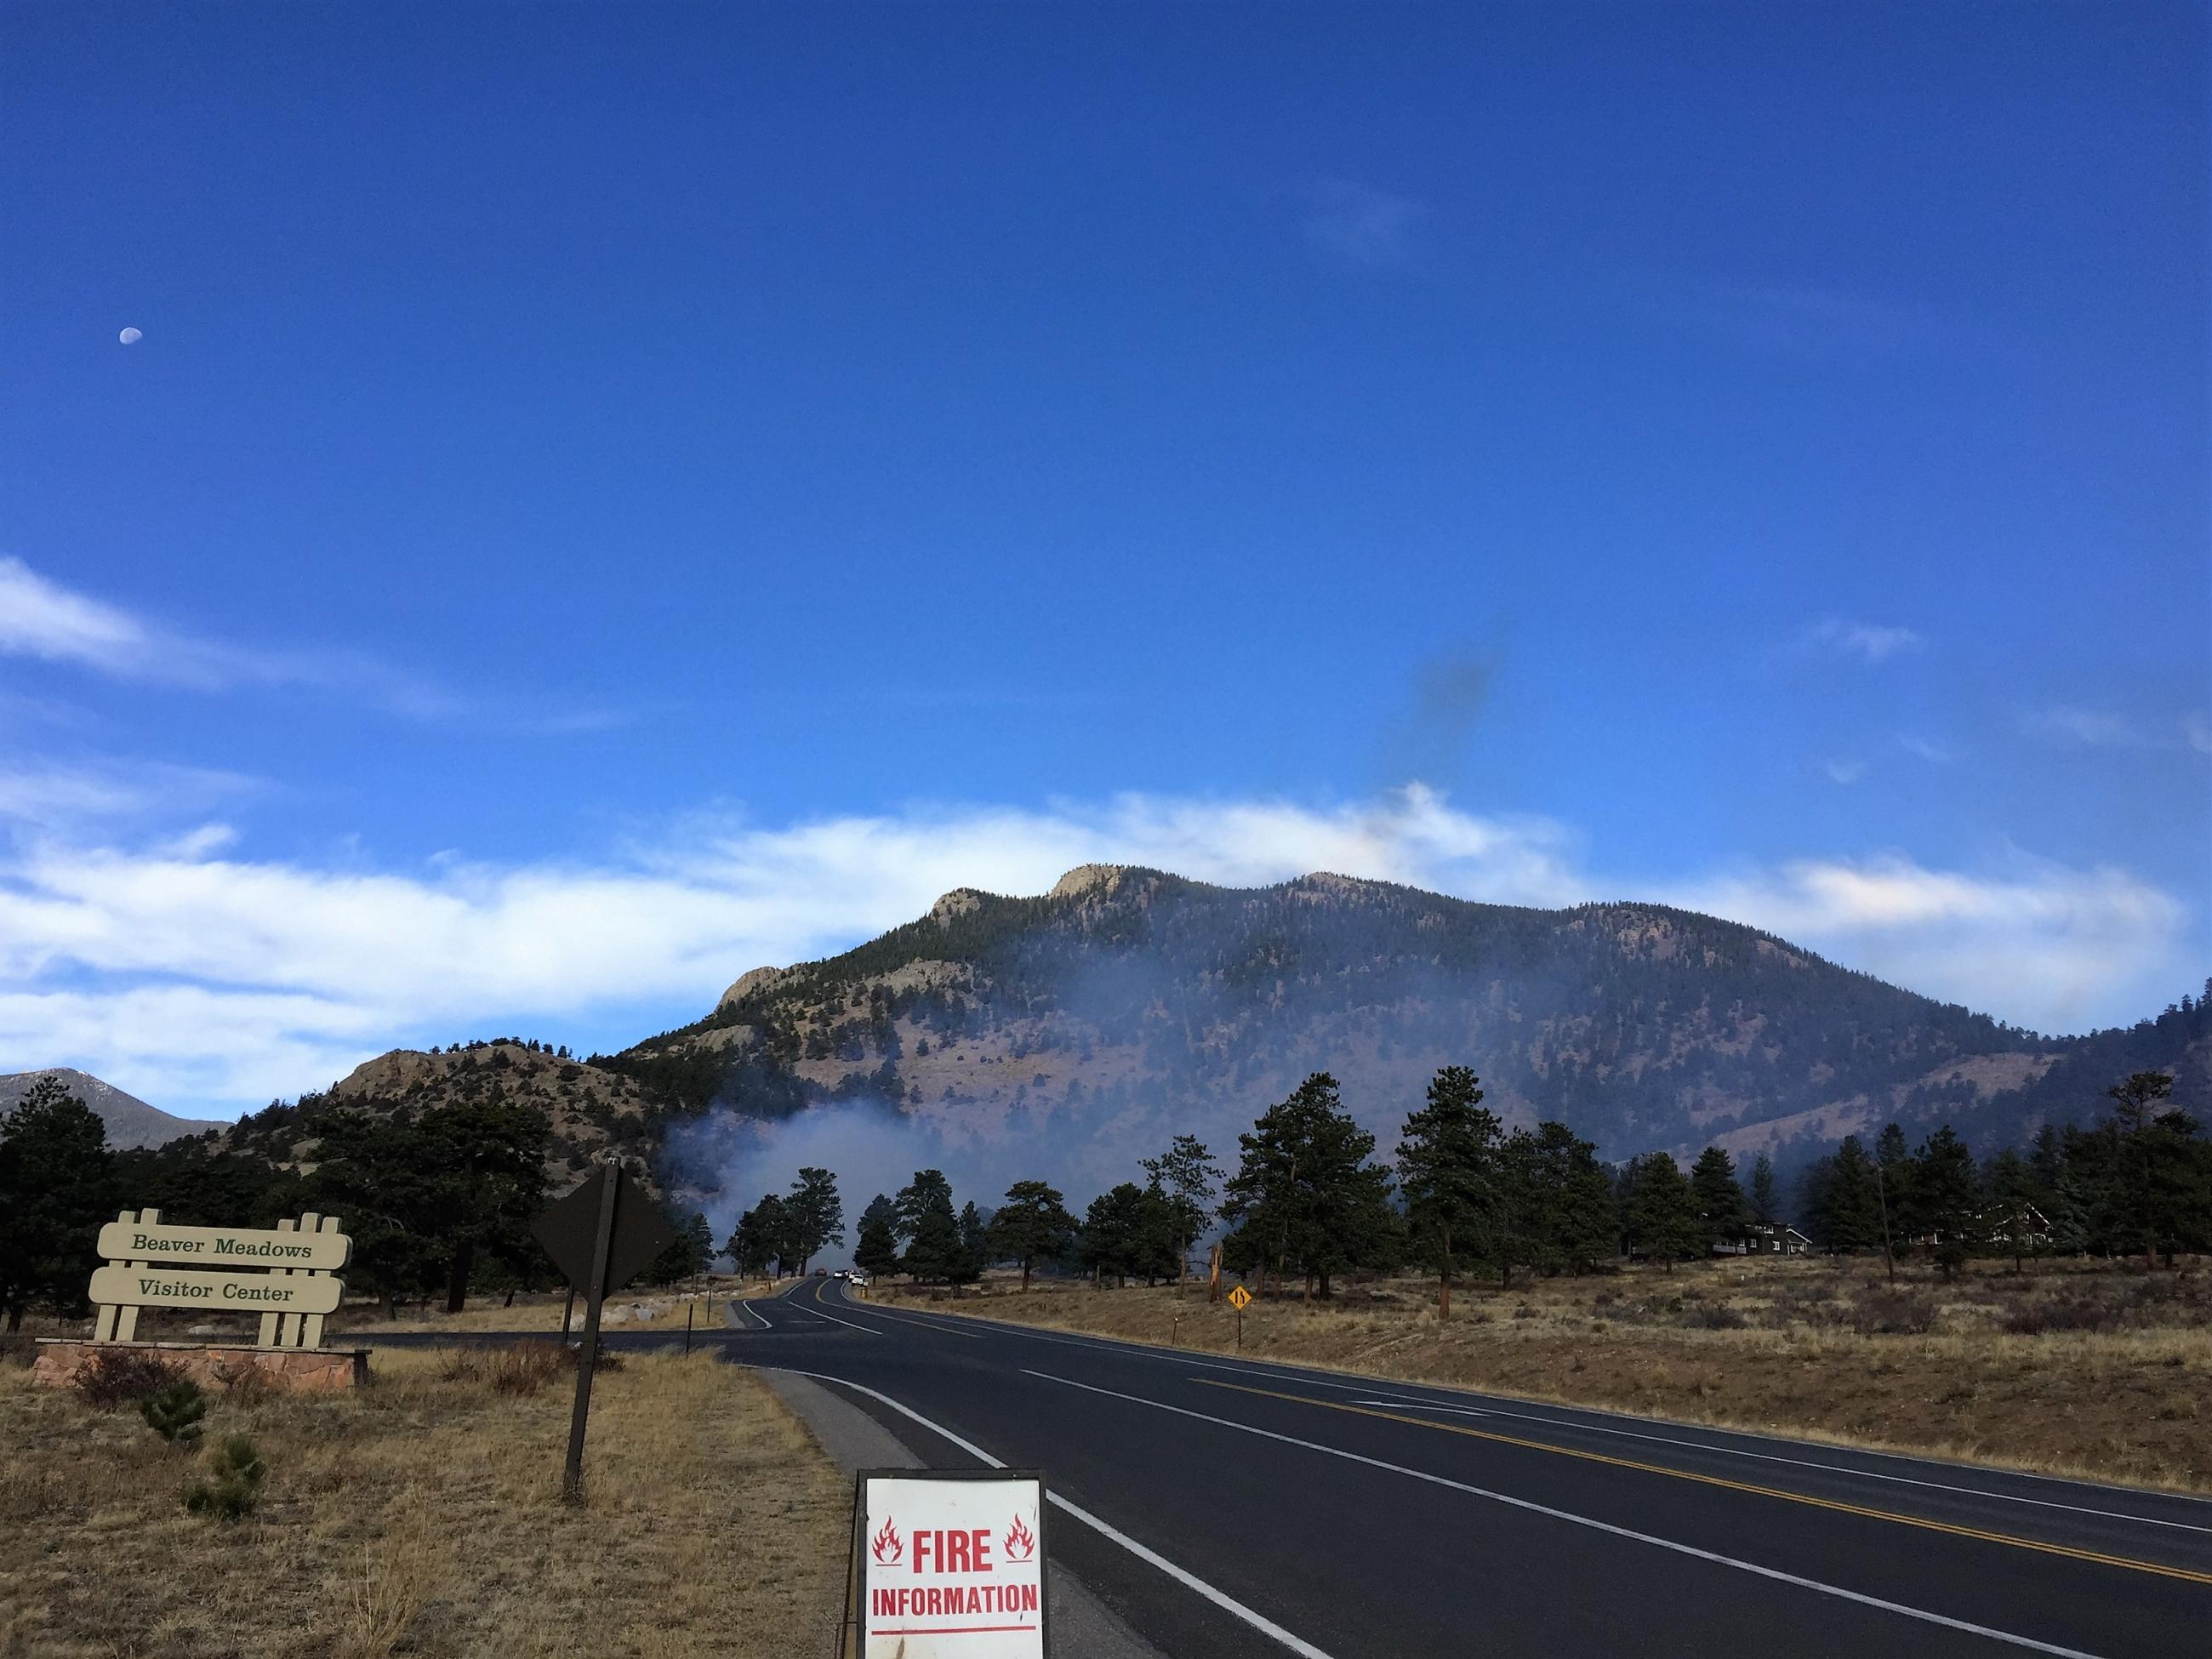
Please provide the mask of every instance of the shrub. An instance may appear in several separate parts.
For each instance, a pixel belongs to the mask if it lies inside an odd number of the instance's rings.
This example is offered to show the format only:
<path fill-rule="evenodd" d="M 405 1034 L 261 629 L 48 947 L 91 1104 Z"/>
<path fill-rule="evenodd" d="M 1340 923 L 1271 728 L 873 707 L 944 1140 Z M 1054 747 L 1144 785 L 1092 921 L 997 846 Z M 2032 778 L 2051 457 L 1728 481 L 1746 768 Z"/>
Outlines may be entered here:
<path fill-rule="evenodd" d="M 2008 1311 L 2001 1322 L 2002 1330 L 2013 1334 L 2039 1334 L 2052 1331 L 2103 1331 L 2120 1323 L 2119 1312 L 2110 1305 L 2089 1297 L 2075 1297 L 2023 1305 Z"/>
<path fill-rule="evenodd" d="M 98 1352 L 80 1363 L 70 1376 L 70 1384 L 87 1403 L 100 1410 L 111 1411 L 125 1405 L 140 1405 L 186 1377 L 184 1369 L 151 1352 L 131 1349 L 114 1349 Z"/>
<path fill-rule="evenodd" d="M 502 1395 L 532 1395 L 553 1381 L 565 1370 L 561 1346 L 548 1342 L 517 1342 L 495 1354 L 488 1370 L 493 1390 Z"/>
<path fill-rule="evenodd" d="M 187 1377 L 181 1377 L 139 1403 L 141 1413 L 150 1428 L 167 1443 L 188 1448 L 198 1442 L 208 1406 L 204 1393 L 197 1382 Z"/>
<path fill-rule="evenodd" d="M 188 1511 L 210 1514 L 225 1521 L 236 1521 L 253 1512 L 258 1503 L 266 1478 L 266 1467 L 249 1437 L 236 1432 L 223 1437 L 209 1459 L 209 1477 L 191 1482 L 185 1492 L 184 1504 Z"/>
<path fill-rule="evenodd" d="M 1937 1310 L 1930 1301 L 1910 1291 L 1876 1289 L 1863 1293 L 1846 1317 L 1850 1327 L 1859 1334 L 1922 1334 L 1933 1328 Z"/>
<path fill-rule="evenodd" d="M 1688 1306 L 1681 1316 L 1681 1324 L 1687 1328 L 1717 1330 L 1740 1329 L 1747 1328 L 1750 1322 L 1744 1314 L 1729 1304 L 1698 1303 Z"/>

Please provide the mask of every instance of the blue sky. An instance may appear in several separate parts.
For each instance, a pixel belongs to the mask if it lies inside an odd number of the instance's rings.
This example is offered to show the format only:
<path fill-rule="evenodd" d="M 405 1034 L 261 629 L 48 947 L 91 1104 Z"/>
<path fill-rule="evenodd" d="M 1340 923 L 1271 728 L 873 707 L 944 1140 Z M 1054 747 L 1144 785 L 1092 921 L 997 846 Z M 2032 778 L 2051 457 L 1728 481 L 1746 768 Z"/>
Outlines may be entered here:
<path fill-rule="evenodd" d="M 2130 1021 L 2199 986 L 2212 964 L 2212 563 L 2208 524 L 2207 27 L 2197 6 L 1762 7 L 13 7 L 0 76 L 9 159 L 0 179 L 0 1069 L 76 1063 L 175 1109 L 220 1112 L 316 1085 L 380 1048 L 509 1030 L 605 1048 L 696 1015 L 736 972 L 866 938 L 958 884 L 1033 891 L 1085 858 L 1135 858 L 1235 881 L 1338 866 L 1519 902 L 1659 897 L 1736 914 L 1908 985 L 2048 1030 Z"/>

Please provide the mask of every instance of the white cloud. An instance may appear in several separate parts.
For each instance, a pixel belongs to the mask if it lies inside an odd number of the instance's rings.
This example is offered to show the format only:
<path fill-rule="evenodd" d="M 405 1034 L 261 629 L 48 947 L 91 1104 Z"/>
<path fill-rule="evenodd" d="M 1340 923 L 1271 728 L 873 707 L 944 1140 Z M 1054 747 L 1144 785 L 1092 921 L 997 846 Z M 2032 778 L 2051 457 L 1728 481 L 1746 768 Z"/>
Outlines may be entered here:
<path fill-rule="evenodd" d="M 2184 739 L 2187 745 L 2197 753 L 2212 755 L 2212 721 L 2201 715 L 2191 715 L 2185 718 L 2182 723 Z"/>
<path fill-rule="evenodd" d="M 0 556 L 0 653 L 26 655 L 50 661 L 76 661 L 109 672 L 132 673 L 153 649 L 152 638 L 145 625 L 123 611 L 52 583 L 15 558 Z"/>
<path fill-rule="evenodd" d="M 2002 872 L 1987 876 L 1928 869 L 1900 855 L 1863 862 L 1808 860 L 1680 888 L 1674 902 L 1750 923 L 1893 982 L 2041 1030 L 2063 1030 L 2134 1019 L 2166 996 L 2183 969 L 2177 950 L 2186 913 L 2174 896 L 2124 872 L 2103 866 L 2085 871 L 2015 854 Z"/>
<path fill-rule="evenodd" d="M 1305 228 L 1309 240 L 1352 263 L 1372 266 L 1402 264 L 1411 258 L 1413 230 L 1430 211 L 1424 204 L 1350 179 L 1325 179 L 1312 186 Z"/>
<path fill-rule="evenodd" d="M 262 786 L 241 775 L 208 769 L 144 763 L 127 767 L 109 763 L 69 766 L 33 763 L 0 766 L 0 823 L 20 821 L 49 829 L 81 821 L 197 813 L 216 804 L 258 792 Z"/>
<path fill-rule="evenodd" d="M 1899 737 L 1899 744 L 1907 752 L 1930 764 L 1949 764 L 1957 758 L 1956 752 L 1925 738 L 1907 734 Z"/>
<path fill-rule="evenodd" d="M 1133 795 L 1036 810 L 952 806 L 775 826 L 694 823 L 600 862 L 502 866 L 442 858 L 416 872 L 362 872 L 240 858 L 220 824 L 155 846 L 52 837 L 0 856 L 0 1071 L 76 1064 L 174 1110 L 248 1105 L 324 1084 L 383 1048 L 513 1029 L 575 1039 L 578 1022 L 635 1018 L 634 1036 L 695 1016 L 740 971 L 825 955 L 923 913 L 939 893 L 957 886 L 1034 894 L 1081 862 L 1146 864 L 1224 884 L 1260 884 L 1321 869 L 1404 883 L 1486 901 L 1552 907 L 1626 890 L 1747 920 L 1899 982 L 2047 1029 L 2130 1017 L 2166 996 L 2182 912 L 2172 897 L 2124 873 L 2025 861 L 1996 878 L 1925 868 L 1899 858 L 1866 865 L 1806 862 L 1705 882 L 1644 884 L 1597 879 L 1580 868 L 1577 838 L 1556 822 L 1471 814 L 1419 787 L 1374 801 L 1320 810 L 1285 802 Z"/>
<path fill-rule="evenodd" d="M 424 681 L 359 653 L 339 649 L 297 652 L 250 650 L 161 628 L 101 600 L 62 587 L 14 557 L 0 557 L 0 653 L 77 665 L 119 678 L 210 691 L 241 686 L 301 687 L 352 696 L 392 713 L 428 720 L 459 712 L 459 702 Z"/>
<path fill-rule="evenodd" d="M 1854 657 L 1871 664 L 1878 664 L 1900 653 L 1922 649 L 1925 642 L 1923 635 L 1907 627 L 1850 622 L 1831 617 L 1807 630 L 1798 641 L 1802 649 L 1838 657 Z"/>
<path fill-rule="evenodd" d="M 1869 769 L 1867 763 L 1857 758 L 1830 758 L 1824 763 L 1824 770 L 1832 781 L 1840 786 L 1850 786 L 1861 781 L 1867 775 Z"/>

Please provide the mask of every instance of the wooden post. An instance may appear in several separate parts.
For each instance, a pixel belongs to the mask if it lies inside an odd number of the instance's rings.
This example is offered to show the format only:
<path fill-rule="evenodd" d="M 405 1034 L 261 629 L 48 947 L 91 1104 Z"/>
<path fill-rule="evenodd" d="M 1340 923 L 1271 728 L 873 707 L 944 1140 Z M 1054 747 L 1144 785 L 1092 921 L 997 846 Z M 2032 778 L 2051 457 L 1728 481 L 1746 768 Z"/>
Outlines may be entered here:
<path fill-rule="evenodd" d="M 287 1326 L 290 1322 L 290 1316 L 271 1312 L 262 1315 L 257 1346 L 266 1348 L 283 1346 Z M 277 1221 L 276 1230 L 280 1232 L 294 1231 L 298 1224 L 289 1219 Z M 283 1270 L 271 1269 L 272 1274 Z"/>
<path fill-rule="evenodd" d="M 314 1314 L 301 1316 L 299 1345 L 304 1348 L 320 1348 L 323 1340 L 325 1316 Z M 337 1217 L 325 1215 L 321 1219 L 318 1231 L 334 1234 L 339 1231 L 341 1224 Z M 307 1277 L 328 1277 L 327 1270 L 308 1269 Z"/>

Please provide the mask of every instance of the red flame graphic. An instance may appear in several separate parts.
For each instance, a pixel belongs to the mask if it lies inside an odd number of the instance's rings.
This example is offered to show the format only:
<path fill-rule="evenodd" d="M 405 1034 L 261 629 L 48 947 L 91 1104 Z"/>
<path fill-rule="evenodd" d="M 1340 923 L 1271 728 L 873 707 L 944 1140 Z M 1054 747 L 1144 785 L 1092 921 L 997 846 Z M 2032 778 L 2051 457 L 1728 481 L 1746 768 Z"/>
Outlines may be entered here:
<path fill-rule="evenodd" d="M 1018 1514 L 1014 1518 L 1012 1528 L 1003 1541 L 1008 1556 L 1012 1559 L 1025 1561 L 1033 1554 L 1036 1546 L 1035 1537 L 1024 1524 Z"/>
<path fill-rule="evenodd" d="M 879 1564 L 896 1564 L 902 1553 L 902 1545 L 900 1536 L 893 1528 L 891 1517 L 886 1516 L 883 1524 L 871 1540 L 871 1548 L 875 1559 Z"/>

